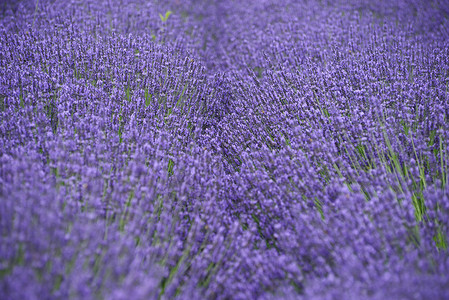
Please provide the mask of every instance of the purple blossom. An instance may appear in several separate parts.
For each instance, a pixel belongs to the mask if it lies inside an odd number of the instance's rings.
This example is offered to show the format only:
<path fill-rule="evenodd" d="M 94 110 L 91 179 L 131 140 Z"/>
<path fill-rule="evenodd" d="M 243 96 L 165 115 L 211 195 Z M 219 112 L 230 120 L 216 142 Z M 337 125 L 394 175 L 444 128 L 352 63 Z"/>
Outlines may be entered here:
<path fill-rule="evenodd" d="M 384 1 L 204 1 L 75 1 L 23 0 L 0 3 L 0 293 L 4 299 L 58 299 L 62 298 L 151 299 L 442 299 L 449 298 L 449 184 L 449 50 L 448 1 L 436 0 L 431 3 L 416 0 Z"/>

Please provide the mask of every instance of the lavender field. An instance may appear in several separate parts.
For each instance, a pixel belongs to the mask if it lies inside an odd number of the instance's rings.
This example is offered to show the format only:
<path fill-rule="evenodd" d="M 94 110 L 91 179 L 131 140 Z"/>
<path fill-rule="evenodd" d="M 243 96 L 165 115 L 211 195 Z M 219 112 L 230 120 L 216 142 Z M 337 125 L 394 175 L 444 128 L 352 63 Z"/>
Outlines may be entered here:
<path fill-rule="evenodd" d="M 0 299 L 13 299 L 381 299 L 449 299 L 449 0 L 213 0 L 4 0 L 0 2 Z"/>

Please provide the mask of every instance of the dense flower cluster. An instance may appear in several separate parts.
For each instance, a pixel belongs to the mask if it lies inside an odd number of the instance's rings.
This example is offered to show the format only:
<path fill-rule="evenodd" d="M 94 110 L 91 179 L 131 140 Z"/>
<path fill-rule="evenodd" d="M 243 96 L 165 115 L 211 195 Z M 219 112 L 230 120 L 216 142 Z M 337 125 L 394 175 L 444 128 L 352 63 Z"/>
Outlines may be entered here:
<path fill-rule="evenodd" d="M 246 1 L 224 0 L 118 0 L 26 0 L 1 2 L 0 17 L 0 299 L 449 299 L 449 2 L 445 0 L 320 1 L 274 0 Z"/>

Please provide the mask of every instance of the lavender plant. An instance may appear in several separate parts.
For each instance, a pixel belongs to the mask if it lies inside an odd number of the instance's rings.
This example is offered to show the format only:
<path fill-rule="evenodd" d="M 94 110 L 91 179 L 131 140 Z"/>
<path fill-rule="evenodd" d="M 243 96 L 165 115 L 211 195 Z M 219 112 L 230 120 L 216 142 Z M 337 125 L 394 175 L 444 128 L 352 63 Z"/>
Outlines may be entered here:
<path fill-rule="evenodd" d="M 370 299 L 449 299 L 449 187 L 448 183 L 449 151 L 449 46 L 448 1 L 435 0 L 425 4 L 418 0 L 382 1 L 202 1 L 96 1 L 25 0 L 4 2 L 0 5 L 0 291 L 1 299 Z"/>

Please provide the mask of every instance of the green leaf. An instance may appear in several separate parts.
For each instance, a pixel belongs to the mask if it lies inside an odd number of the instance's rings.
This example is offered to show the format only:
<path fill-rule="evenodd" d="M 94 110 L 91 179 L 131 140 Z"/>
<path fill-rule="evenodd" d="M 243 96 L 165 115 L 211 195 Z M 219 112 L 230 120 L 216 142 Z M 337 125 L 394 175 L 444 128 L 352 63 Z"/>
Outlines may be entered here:
<path fill-rule="evenodd" d="M 150 94 L 149 95 L 148 88 L 146 88 L 145 91 L 145 104 L 147 107 L 151 104 L 152 96 L 154 95 Z"/>
<path fill-rule="evenodd" d="M 163 15 L 159 13 L 159 16 L 162 22 L 166 22 L 168 18 L 173 12 L 169 10 L 167 11 L 166 12 L 164 17 Z"/>
<path fill-rule="evenodd" d="M 126 98 L 128 102 L 131 102 L 131 99 L 130 88 L 128 85 L 125 90 Z"/>
<path fill-rule="evenodd" d="M 168 171 L 169 177 L 173 175 L 173 173 L 174 161 L 171 159 L 169 159 L 168 166 Z"/>
<path fill-rule="evenodd" d="M 172 11 L 168 10 L 170 11 L 167 11 L 165 15 L 165 19 L 167 20 L 168 18 L 172 13 Z"/>
<path fill-rule="evenodd" d="M 20 99 L 20 107 L 23 108 L 24 108 L 24 106 L 23 93 L 20 93 L 19 97 Z"/>

